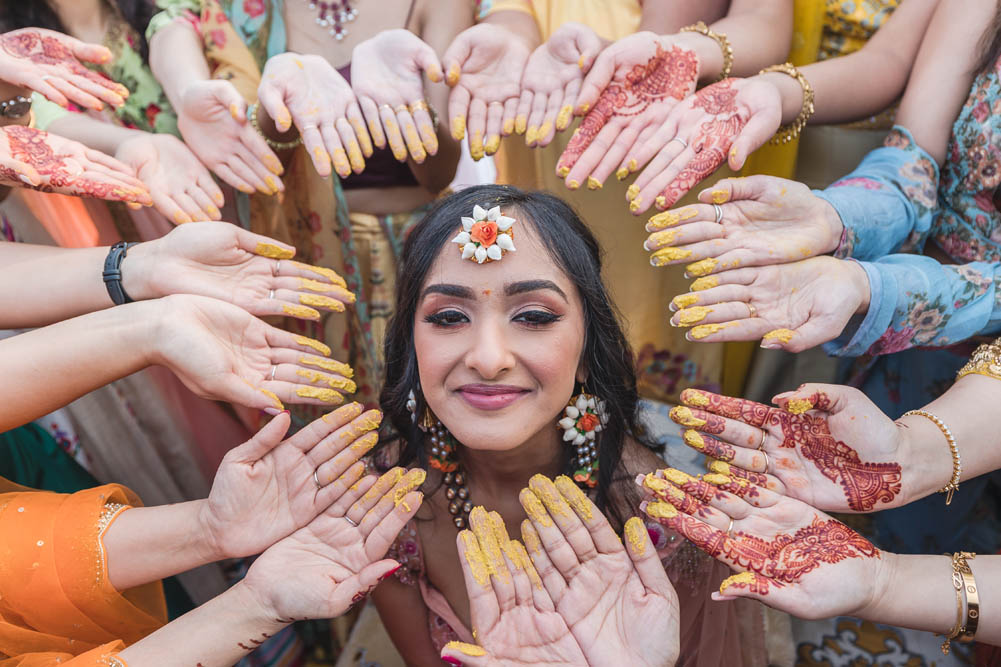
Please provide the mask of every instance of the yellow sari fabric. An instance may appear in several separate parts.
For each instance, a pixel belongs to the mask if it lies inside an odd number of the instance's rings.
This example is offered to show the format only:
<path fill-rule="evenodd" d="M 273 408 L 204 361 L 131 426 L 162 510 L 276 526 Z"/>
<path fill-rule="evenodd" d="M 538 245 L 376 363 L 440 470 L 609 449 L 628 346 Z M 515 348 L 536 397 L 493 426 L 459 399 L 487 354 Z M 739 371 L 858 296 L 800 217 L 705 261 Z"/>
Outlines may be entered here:
<path fill-rule="evenodd" d="M 109 581 L 101 536 L 125 506 L 140 505 L 138 497 L 120 485 L 107 485 L 70 494 L 31 490 L 0 478 L 0 535 L 5 536 L 0 547 L 0 667 L 39 667 L 55 664 L 85 665 L 116 664 L 108 657 L 159 628 L 166 622 L 166 606 L 159 581 L 123 592 L 117 591 Z"/>

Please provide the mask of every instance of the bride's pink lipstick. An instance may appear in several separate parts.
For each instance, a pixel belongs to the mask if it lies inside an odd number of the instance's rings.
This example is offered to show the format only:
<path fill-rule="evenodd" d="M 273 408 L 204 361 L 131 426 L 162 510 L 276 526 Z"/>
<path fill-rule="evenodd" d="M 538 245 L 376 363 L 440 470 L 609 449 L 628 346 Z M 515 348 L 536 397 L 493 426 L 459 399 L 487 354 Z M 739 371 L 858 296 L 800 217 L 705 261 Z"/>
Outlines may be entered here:
<path fill-rule="evenodd" d="M 483 410 L 500 410 L 511 404 L 529 392 L 521 387 L 505 385 L 475 384 L 468 384 L 459 388 L 458 392 L 466 402 L 475 408 Z"/>

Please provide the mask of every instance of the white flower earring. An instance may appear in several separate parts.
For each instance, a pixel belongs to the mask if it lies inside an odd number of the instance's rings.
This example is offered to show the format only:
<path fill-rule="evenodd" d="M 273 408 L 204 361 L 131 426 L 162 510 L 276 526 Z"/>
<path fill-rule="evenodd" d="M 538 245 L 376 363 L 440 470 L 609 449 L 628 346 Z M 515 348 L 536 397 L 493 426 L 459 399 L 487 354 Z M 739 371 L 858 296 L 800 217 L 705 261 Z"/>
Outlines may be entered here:
<path fill-rule="evenodd" d="M 564 411 L 563 416 L 558 422 L 558 427 L 564 431 L 563 441 L 576 448 L 577 469 L 574 475 L 574 481 L 592 488 L 597 485 L 598 462 L 596 437 L 598 433 L 604 429 L 608 421 L 605 401 L 583 392 L 571 399 Z"/>

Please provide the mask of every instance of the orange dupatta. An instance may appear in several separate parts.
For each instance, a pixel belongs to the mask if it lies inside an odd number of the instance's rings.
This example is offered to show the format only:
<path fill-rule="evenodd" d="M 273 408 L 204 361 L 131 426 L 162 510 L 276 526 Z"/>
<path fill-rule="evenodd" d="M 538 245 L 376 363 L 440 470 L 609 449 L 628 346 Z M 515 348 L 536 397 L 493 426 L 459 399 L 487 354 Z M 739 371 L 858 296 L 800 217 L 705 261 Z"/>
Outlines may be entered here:
<path fill-rule="evenodd" d="M 159 581 L 119 593 L 109 582 L 101 537 L 107 528 L 121 512 L 122 506 L 142 504 L 130 490 L 118 485 L 107 485 L 67 495 L 29 489 L 0 478 L 0 663 L 0 667 L 39 667 L 57 664 L 83 665 L 116 664 L 107 657 L 156 630 L 166 622 L 166 605 Z"/>

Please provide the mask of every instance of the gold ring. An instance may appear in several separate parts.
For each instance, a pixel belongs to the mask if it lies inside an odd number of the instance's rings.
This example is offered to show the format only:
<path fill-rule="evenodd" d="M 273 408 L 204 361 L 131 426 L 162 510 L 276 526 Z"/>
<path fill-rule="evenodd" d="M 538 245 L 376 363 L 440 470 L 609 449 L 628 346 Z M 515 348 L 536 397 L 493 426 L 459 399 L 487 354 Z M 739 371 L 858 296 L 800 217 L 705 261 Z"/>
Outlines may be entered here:
<path fill-rule="evenodd" d="M 763 452 L 764 454 L 763 445 L 765 440 L 766 434 L 764 430 L 760 430 L 761 435 L 761 439 L 756 449 Z M 767 466 L 767 461 L 766 464 Z"/>
<path fill-rule="evenodd" d="M 413 112 L 418 110 L 425 111 L 429 111 L 429 106 L 426 100 L 421 100 L 409 104 L 409 111 Z"/>
<path fill-rule="evenodd" d="M 317 469 L 314 469 L 313 475 L 313 479 L 317 489 L 322 489 L 323 487 L 318 478 L 317 471 Z"/>
<path fill-rule="evenodd" d="M 405 113 L 403 112 L 409 113 L 410 111 L 409 106 L 405 104 L 401 104 L 396 106 L 393 110 L 397 113 Z"/>
<path fill-rule="evenodd" d="M 762 450 L 761 451 L 765 459 L 765 468 L 764 472 L 768 474 L 769 466 L 769 461 L 767 453 Z"/>
<path fill-rule="evenodd" d="M 733 538 L 733 534 L 732 533 L 734 523 L 734 519 L 735 518 L 731 517 L 730 518 L 729 524 L 727 530 L 727 535 L 729 538 Z"/>
<path fill-rule="evenodd" d="M 751 303 L 749 302 L 745 305 L 747 305 L 749 312 L 749 318 L 753 318 L 757 317 L 757 310 L 755 306 Z"/>

